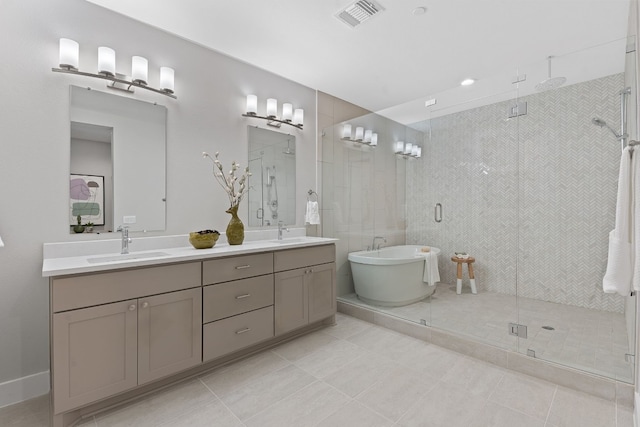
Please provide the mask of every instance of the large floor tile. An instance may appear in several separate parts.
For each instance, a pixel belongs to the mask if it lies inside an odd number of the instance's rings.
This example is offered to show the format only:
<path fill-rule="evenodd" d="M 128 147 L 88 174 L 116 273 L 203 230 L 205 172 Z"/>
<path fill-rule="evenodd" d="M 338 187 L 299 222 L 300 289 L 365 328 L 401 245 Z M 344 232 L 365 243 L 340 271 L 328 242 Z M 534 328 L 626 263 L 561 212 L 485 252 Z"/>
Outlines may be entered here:
<path fill-rule="evenodd" d="M 616 410 L 615 403 L 562 387 L 558 387 L 548 418 L 548 423 L 557 427 L 581 427 L 585 426 L 594 427 L 615 427 L 616 419 Z"/>
<path fill-rule="evenodd" d="M 294 362 L 308 355 L 330 343 L 338 340 L 338 339 L 321 331 L 317 331 L 307 335 L 300 337 L 276 347 L 272 351 L 289 361 Z"/>
<path fill-rule="evenodd" d="M 340 426 L 357 427 L 383 427 L 392 426 L 393 422 L 372 411 L 356 401 L 352 401 L 320 422 L 316 427 L 336 427 Z"/>
<path fill-rule="evenodd" d="M 156 426 L 170 418 L 176 418 L 189 413 L 197 408 L 218 400 L 198 379 L 182 383 L 152 395 L 142 400 L 126 405 L 96 416 L 97 427 L 116 427 L 125 426 L 148 427 Z"/>
<path fill-rule="evenodd" d="M 345 339 L 372 327 L 371 323 L 366 322 L 337 312 L 336 317 L 336 325 L 330 326 L 322 331 L 337 338 Z"/>
<path fill-rule="evenodd" d="M 443 427 L 468 427 L 469 423 L 480 415 L 487 401 L 485 397 L 474 395 L 461 388 L 439 382 L 423 397 L 419 401 L 415 402 L 396 424 L 398 426 L 412 427 L 416 426 Z"/>
<path fill-rule="evenodd" d="M 0 426 L 5 427 L 21 427 L 25 426 L 42 427 L 48 427 L 49 423 L 49 393 L 42 396 L 12 405 L 0 409 Z"/>
<path fill-rule="evenodd" d="M 225 396 L 262 376 L 278 370 L 290 365 L 288 361 L 271 351 L 266 351 L 256 355 L 212 372 L 201 377 L 202 381 L 219 397 Z"/>
<path fill-rule="evenodd" d="M 275 404 L 244 422 L 247 427 L 274 427 L 297 426 L 314 426 L 347 404 L 351 399 L 337 390 L 322 382 L 316 382 Z"/>
<path fill-rule="evenodd" d="M 243 421 L 251 417 L 282 399 L 300 390 L 304 387 L 312 383 L 316 380 L 313 376 L 298 368 L 292 365 L 260 377 L 248 384 L 220 398 L 234 414 Z"/>
<path fill-rule="evenodd" d="M 209 427 L 213 426 L 236 427 L 243 427 L 244 425 L 237 417 L 218 400 L 196 408 L 189 412 L 167 420 L 160 423 L 157 427 L 175 427 L 179 426 L 192 427 Z"/>
<path fill-rule="evenodd" d="M 365 349 L 347 341 L 341 340 L 329 343 L 323 347 L 304 357 L 296 361 L 295 365 L 308 372 L 318 378 L 323 378 L 341 369 L 341 367 L 366 353 Z"/>
<path fill-rule="evenodd" d="M 491 395 L 504 375 L 504 370 L 491 364 L 467 357 L 464 357 L 459 359 L 452 368 L 442 377 L 441 381 L 445 383 L 460 387 L 475 395 L 479 395 L 487 397 Z"/>
<path fill-rule="evenodd" d="M 477 418 L 475 418 L 468 427 L 545 427 L 545 421 L 538 419 L 532 417 L 517 411 L 504 407 L 493 402 L 488 402 Z"/>
<path fill-rule="evenodd" d="M 387 359 L 372 352 L 367 352 L 353 361 L 342 366 L 335 372 L 323 378 L 324 381 L 351 397 L 355 397 L 373 385 L 399 365 Z"/>
<path fill-rule="evenodd" d="M 395 422 L 412 406 L 430 391 L 434 387 L 436 380 L 425 377 L 417 376 L 415 372 L 403 367 L 397 367 L 384 376 L 376 383 L 357 397 L 357 400 L 369 408 L 389 419 Z"/>
<path fill-rule="evenodd" d="M 545 381 L 535 379 L 524 375 L 507 372 L 501 380 L 490 398 L 493 402 L 526 414 L 541 420 L 545 420 L 552 402 L 556 386 Z"/>

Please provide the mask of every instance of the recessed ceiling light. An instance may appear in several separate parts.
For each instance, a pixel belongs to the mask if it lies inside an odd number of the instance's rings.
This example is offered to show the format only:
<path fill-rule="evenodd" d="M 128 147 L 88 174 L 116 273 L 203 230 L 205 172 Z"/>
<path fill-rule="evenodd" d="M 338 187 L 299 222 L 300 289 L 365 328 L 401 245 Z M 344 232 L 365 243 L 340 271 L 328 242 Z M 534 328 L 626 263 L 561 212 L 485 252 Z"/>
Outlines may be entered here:
<path fill-rule="evenodd" d="M 465 86 L 469 86 L 475 83 L 475 79 L 467 78 L 468 79 L 464 79 L 460 84 L 460 85 Z"/>
<path fill-rule="evenodd" d="M 426 7 L 417 7 L 412 10 L 412 14 L 415 16 L 417 16 L 422 15 L 426 13 L 427 9 Z"/>

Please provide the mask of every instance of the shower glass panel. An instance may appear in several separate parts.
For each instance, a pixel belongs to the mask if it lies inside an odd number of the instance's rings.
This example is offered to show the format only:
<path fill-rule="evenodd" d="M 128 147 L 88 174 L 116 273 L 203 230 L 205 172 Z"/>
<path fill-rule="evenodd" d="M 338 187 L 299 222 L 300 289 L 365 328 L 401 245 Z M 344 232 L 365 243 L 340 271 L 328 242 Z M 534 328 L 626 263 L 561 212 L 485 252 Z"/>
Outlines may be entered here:
<path fill-rule="evenodd" d="M 515 350 L 517 343 L 515 336 L 508 334 L 509 324 L 517 321 L 516 298 L 517 186 L 518 135 L 517 130 L 517 89 L 512 82 L 516 71 L 480 81 L 471 87 L 458 87 L 433 95 L 434 105 L 427 107 L 428 119 L 414 125 L 425 133 L 422 161 L 410 163 L 407 170 L 407 190 L 412 196 L 407 198 L 407 244 L 425 243 L 440 249 L 439 264 L 440 281 L 435 292 L 427 302 L 430 307 L 430 323 L 433 327 L 501 348 Z M 474 259 L 474 263 L 460 262 L 462 277 L 458 294 L 458 262 L 451 260 L 455 252 L 465 253 Z M 472 293 L 469 264 L 473 269 L 476 294 Z"/>
<path fill-rule="evenodd" d="M 539 82 L 547 78 L 547 60 L 519 67 L 529 78 L 519 84 L 520 100 L 528 103 L 527 115 L 518 117 L 519 137 L 518 240 L 517 261 L 518 305 L 519 323 L 527 326 L 528 336 L 518 340 L 518 351 L 527 355 L 627 382 L 633 382 L 633 358 L 628 356 L 634 354 L 635 297 L 606 294 L 602 291 L 602 281 L 607 263 L 608 235 L 614 226 L 618 173 L 620 160 L 621 98 L 630 82 L 625 80 L 625 66 L 626 38 L 614 42 L 553 58 L 554 78 L 566 77 L 564 84 L 540 90 Z M 635 75 L 635 53 L 626 55 L 632 66 Z M 635 103 L 635 99 L 628 99 L 627 104 Z"/>

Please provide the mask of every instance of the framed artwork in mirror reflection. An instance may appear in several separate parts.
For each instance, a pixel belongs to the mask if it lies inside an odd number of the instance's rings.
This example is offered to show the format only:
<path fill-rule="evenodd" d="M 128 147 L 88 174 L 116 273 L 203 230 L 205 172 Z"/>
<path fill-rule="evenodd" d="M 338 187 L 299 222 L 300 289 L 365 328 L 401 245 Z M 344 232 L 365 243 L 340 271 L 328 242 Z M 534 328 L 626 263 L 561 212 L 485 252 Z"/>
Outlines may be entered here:
<path fill-rule="evenodd" d="M 80 215 L 82 224 L 92 223 L 97 226 L 105 224 L 104 211 L 105 198 L 104 185 L 104 176 L 75 174 L 70 174 L 70 186 L 69 225 L 76 225 L 78 215 Z"/>

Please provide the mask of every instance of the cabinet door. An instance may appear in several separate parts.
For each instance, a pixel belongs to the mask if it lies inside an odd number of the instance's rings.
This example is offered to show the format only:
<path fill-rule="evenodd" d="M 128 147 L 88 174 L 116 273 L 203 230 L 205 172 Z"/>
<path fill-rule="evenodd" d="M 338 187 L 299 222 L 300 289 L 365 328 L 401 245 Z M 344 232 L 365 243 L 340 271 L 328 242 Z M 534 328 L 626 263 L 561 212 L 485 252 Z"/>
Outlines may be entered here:
<path fill-rule="evenodd" d="M 197 288 L 138 299 L 138 384 L 142 384 L 194 366 L 201 363 L 202 311 L 202 288 Z"/>
<path fill-rule="evenodd" d="M 331 263 L 312 267 L 308 276 L 308 311 L 309 323 L 323 319 L 335 314 L 336 310 L 335 279 L 335 263 Z"/>
<path fill-rule="evenodd" d="M 292 270 L 275 274 L 274 308 L 275 330 L 275 335 L 279 335 L 294 329 L 304 326 L 308 323 L 307 299 L 308 299 L 306 280 L 307 273 L 309 269 L 302 269 Z"/>
<path fill-rule="evenodd" d="M 134 387 L 137 383 L 137 300 L 126 301 L 53 314 L 52 340 L 53 344 L 52 354 L 54 413 L 58 414 L 80 406 Z"/>

